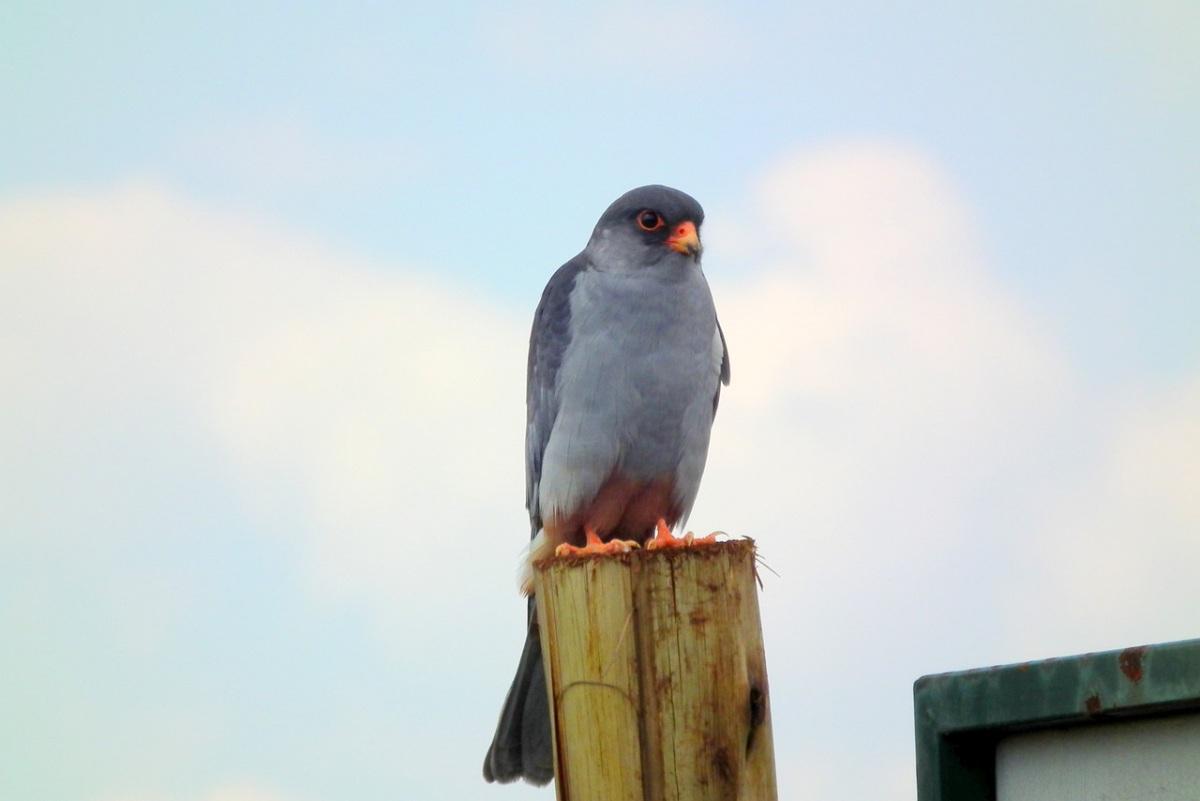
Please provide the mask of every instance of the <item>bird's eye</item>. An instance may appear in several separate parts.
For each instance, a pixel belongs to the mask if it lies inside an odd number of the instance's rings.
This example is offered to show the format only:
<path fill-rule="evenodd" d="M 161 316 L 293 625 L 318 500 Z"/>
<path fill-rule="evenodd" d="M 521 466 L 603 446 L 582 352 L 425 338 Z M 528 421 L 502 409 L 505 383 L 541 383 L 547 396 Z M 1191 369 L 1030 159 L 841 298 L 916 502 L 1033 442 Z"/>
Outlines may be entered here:
<path fill-rule="evenodd" d="M 643 210 L 637 214 L 637 224 L 642 230 L 650 232 L 658 230 L 665 226 L 665 222 L 660 214 L 651 210 Z"/>

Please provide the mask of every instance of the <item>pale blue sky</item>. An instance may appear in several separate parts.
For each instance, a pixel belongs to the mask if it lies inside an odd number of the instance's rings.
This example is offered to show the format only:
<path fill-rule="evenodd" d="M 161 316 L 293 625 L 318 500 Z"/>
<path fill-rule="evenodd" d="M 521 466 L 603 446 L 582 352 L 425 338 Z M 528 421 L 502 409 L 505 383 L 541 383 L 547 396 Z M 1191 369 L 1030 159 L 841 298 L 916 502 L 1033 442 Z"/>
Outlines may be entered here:
<path fill-rule="evenodd" d="M 522 539 L 520 386 L 527 321 L 547 275 L 582 246 L 598 213 L 621 191 L 645 182 L 670 182 L 697 196 L 708 210 L 706 265 L 729 330 L 734 369 L 696 522 L 754 535 L 784 578 L 763 597 L 782 783 L 786 797 L 911 798 L 910 683 L 919 673 L 1200 633 L 1175 611 L 1197 599 L 1178 565 L 1200 539 L 1200 511 L 1180 488 L 1195 486 L 1200 392 L 1200 155 L 1200 14 L 1185 3 L 961 4 L 550 5 L 16 4 L 0 15 L 0 361 L 7 397 L 0 438 L 0 709 L 0 797 L 45 801 L 276 801 L 551 797 L 548 791 L 484 787 L 477 770 L 519 649 L 521 608 L 510 587 Z M 1084 578 L 1124 573 L 1125 586 L 1148 589 L 1139 606 L 1112 611 Z M 813 649 L 826 658 L 827 686 L 813 694 Z M 758 465 L 774 478 L 741 485 Z"/>
<path fill-rule="evenodd" d="M 512 8 L 457 3 L 443 10 L 374 3 L 297 7 L 293 4 L 79 6 L 48 3 L 10 10 L 1 38 L 6 55 L 3 189 L 110 182 L 131 174 L 151 174 L 215 203 L 245 205 L 357 251 L 431 265 L 478 281 L 518 302 L 539 286 L 547 265 L 578 247 L 577 229 L 592 219 L 597 200 L 649 179 L 686 184 L 716 210 L 738 204 L 747 177 L 793 146 L 851 135 L 897 138 L 937 154 L 988 222 L 987 236 L 998 268 L 1056 315 L 1071 313 L 1071 341 L 1082 350 L 1103 346 L 1130 360 L 1152 359 L 1168 369 L 1195 357 L 1200 343 L 1188 326 L 1200 210 L 1200 124 L 1196 10 L 1186 3 L 1115 4 L 757 4 L 753 7 L 524 4 Z M 254 152 L 278 131 L 289 131 L 295 152 L 274 157 Z M 1106 359 L 1097 370 L 1121 369 Z"/>

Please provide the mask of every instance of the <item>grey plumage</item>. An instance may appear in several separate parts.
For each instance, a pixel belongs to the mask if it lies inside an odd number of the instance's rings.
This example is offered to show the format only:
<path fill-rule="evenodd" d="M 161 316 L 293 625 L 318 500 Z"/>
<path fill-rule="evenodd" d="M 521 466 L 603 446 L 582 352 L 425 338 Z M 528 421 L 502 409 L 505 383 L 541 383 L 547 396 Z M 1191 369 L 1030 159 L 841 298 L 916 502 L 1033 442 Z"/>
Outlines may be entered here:
<path fill-rule="evenodd" d="M 514 680 L 506 698 L 493 740 L 484 761 L 483 774 L 486 781 L 510 782 L 520 777 L 538 786 L 549 782 L 554 776 L 548 701 L 534 601 L 531 596 L 528 601 L 528 631 Z"/>
<path fill-rule="evenodd" d="M 618 476 L 636 487 L 666 481 L 670 501 L 661 513 L 673 526 L 686 520 L 698 492 L 721 385 L 730 382 L 729 357 L 697 251 L 676 248 L 669 238 L 685 222 L 701 226 L 704 212 L 692 197 L 668 187 L 650 186 L 629 191 L 603 213 L 584 251 L 558 269 L 547 284 L 533 320 L 527 368 L 526 501 L 531 523 L 531 559 L 550 553 L 559 542 L 582 544 L 582 516 L 606 484 Z M 553 777 L 549 717 L 538 630 L 531 604 L 525 648 L 483 768 L 486 780 L 503 782 L 521 778 L 541 785 Z M 620 518 L 605 534 L 645 542 L 654 525 L 635 515 Z M 659 215 L 665 224 L 652 229 L 638 225 L 645 211 Z"/>
<path fill-rule="evenodd" d="M 538 493 L 542 467 L 542 460 L 558 410 L 558 395 L 555 391 L 557 375 L 570 339 L 570 296 L 574 288 L 577 275 L 587 267 L 586 250 L 573 258 L 554 273 L 544 290 L 533 320 L 527 364 L 526 492 L 526 505 L 531 521 L 531 538 L 536 536 L 542 525 Z"/>

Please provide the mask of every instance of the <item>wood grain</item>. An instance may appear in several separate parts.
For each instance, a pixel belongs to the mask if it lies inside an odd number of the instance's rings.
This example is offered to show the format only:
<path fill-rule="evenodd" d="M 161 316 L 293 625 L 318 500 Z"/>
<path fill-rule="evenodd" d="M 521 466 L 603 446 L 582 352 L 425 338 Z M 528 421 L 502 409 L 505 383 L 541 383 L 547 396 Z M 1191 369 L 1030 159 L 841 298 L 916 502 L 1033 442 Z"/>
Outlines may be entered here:
<path fill-rule="evenodd" d="M 753 542 L 740 540 L 703 546 L 602 557 L 548 559 L 535 564 L 534 577 L 555 744 L 556 790 L 559 801 L 775 801 L 776 795 L 769 694 L 759 614 Z"/>

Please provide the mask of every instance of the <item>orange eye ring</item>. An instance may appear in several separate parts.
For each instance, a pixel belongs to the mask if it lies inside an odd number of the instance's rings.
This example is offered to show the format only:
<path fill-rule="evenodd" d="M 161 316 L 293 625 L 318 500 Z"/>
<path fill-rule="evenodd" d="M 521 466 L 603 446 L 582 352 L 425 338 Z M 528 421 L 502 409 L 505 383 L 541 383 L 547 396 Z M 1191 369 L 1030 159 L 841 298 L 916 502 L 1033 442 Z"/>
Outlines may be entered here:
<path fill-rule="evenodd" d="M 665 225 L 665 220 L 658 212 L 647 209 L 638 212 L 636 219 L 638 227 L 644 231 L 651 232 L 662 229 Z"/>

